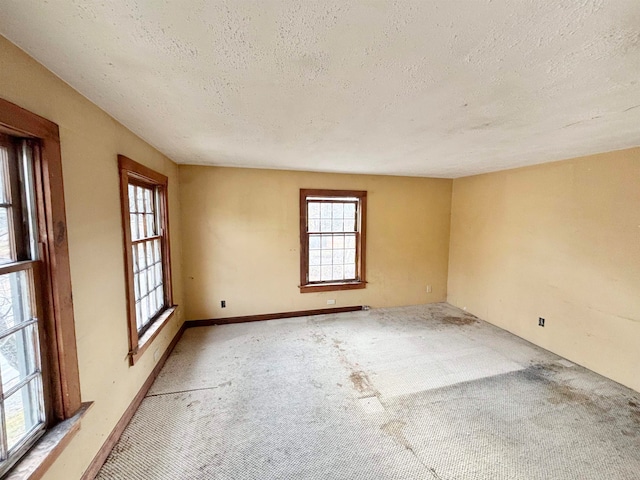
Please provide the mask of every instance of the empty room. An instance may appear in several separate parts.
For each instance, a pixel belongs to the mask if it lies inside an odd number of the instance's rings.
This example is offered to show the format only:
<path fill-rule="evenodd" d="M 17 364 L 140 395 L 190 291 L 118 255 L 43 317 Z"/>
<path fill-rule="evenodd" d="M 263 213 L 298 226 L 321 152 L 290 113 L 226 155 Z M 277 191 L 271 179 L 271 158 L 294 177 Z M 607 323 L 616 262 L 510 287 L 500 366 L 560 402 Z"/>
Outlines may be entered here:
<path fill-rule="evenodd" d="M 635 0 L 568 0 L 552 2 L 493 0 L 181 0 L 3 0 L 0 4 L 0 478 L 36 480 L 315 479 L 537 480 L 640 479 L 640 3 Z"/>

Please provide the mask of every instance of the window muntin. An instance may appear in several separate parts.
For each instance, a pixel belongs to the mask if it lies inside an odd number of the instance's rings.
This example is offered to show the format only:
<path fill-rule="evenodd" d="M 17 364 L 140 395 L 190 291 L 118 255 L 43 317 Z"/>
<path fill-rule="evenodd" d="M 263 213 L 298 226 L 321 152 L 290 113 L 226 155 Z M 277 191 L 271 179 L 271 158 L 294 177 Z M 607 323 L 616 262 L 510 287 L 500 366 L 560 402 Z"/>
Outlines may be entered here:
<path fill-rule="evenodd" d="M 38 310 L 39 295 L 36 286 L 41 284 L 37 247 L 35 208 L 34 202 L 33 161 L 32 148 L 26 140 L 0 135 L 0 475 L 8 470 L 37 439 L 44 433 L 47 422 L 40 342 L 41 319 Z"/>
<path fill-rule="evenodd" d="M 133 182 L 129 182 L 128 188 L 133 267 L 133 274 L 136 316 L 136 325 L 139 336 L 166 307 L 164 292 L 162 242 L 161 220 L 159 216 L 159 193 L 157 187 L 150 187 Z"/>
<path fill-rule="evenodd" d="M 301 189 L 300 195 L 301 233 L 301 291 L 310 291 L 352 288 L 364 288 L 364 225 L 366 202 L 366 191 L 345 191 Z"/>

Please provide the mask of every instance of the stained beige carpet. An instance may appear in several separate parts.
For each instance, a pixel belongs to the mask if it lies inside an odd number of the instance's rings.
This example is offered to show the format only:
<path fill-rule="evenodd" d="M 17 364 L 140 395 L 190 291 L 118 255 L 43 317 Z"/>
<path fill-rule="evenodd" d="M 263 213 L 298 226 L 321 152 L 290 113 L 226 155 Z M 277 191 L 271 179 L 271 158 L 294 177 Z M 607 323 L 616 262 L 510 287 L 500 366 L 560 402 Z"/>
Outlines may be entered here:
<path fill-rule="evenodd" d="M 536 347 L 446 304 L 419 306 L 245 324 L 188 329 L 99 474 L 99 479 L 545 479 L 640 479 L 640 395 L 617 384 Z"/>

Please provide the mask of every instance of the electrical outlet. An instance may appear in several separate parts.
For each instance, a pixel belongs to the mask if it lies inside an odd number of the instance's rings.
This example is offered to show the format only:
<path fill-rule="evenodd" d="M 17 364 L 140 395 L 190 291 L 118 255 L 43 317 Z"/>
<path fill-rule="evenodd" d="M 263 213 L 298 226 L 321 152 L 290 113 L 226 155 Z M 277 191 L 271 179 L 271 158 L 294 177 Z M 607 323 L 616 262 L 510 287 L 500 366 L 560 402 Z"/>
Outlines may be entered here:
<path fill-rule="evenodd" d="M 328 299 L 327 301 L 327 305 L 335 305 L 336 301 L 335 299 Z"/>
<path fill-rule="evenodd" d="M 226 302 L 227 301 L 223 300 L 221 302 L 221 308 L 226 308 Z"/>
<path fill-rule="evenodd" d="M 427 293 L 432 293 L 432 287 L 431 285 L 427 285 L 426 290 Z"/>
<path fill-rule="evenodd" d="M 544 327 L 545 325 L 545 319 L 541 317 L 539 317 L 538 324 L 539 326 Z"/>

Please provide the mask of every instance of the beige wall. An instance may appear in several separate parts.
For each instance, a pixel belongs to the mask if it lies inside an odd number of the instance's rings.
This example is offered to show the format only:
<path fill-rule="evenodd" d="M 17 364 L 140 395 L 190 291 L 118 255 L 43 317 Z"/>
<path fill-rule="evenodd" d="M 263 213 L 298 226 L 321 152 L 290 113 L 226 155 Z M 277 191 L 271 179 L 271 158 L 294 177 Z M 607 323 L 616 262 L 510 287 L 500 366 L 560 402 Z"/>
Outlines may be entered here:
<path fill-rule="evenodd" d="M 189 320 L 326 308 L 328 299 L 336 299 L 336 306 L 366 305 L 382 307 L 442 301 L 446 298 L 447 266 L 450 216 L 451 180 L 418 178 L 330 174 L 266 170 L 180 166 L 186 316 Z M 359 290 L 300 294 L 299 289 L 299 188 L 353 189 L 367 191 L 367 288 Z M 226 300 L 228 308 L 220 309 L 220 300 Z M 427 284 L 432 285 L 433 293 L 427 293 Z"/>
<path fill-rule="evenodd" d="M 640 339 L 640 148 L 537 166 L 454 180 L 453 189 L 448 301 L 530 341 L 639 391 Z M 546 318 L 546 327 L 537 327 L 538 317 Z"/>
<path fill-rule="evenodd" d="M 153 368 L 155 350 L 163 352 L 183 320 L 181 310 L 134 367 L 129 367 L 127 356 L 128 346 L 126 322 L 122 227 L 120 208 L 117 153 L 124 154 L 169 176 L 173 272 L 177 279 L 181 279 L 177 166 L 152 148 L 6 40 L 0 36 L 0 96 L 58 124 L 60 130 L 74 304 L 82 400 L 96 402 L 82 421 L 81 429 L 61 456 L 46 475 L 46 479 L 71 479 L 80 477 Z M 173 293 L 178 304 L 182 303 L 181 283 L 176 281 Z"/>

